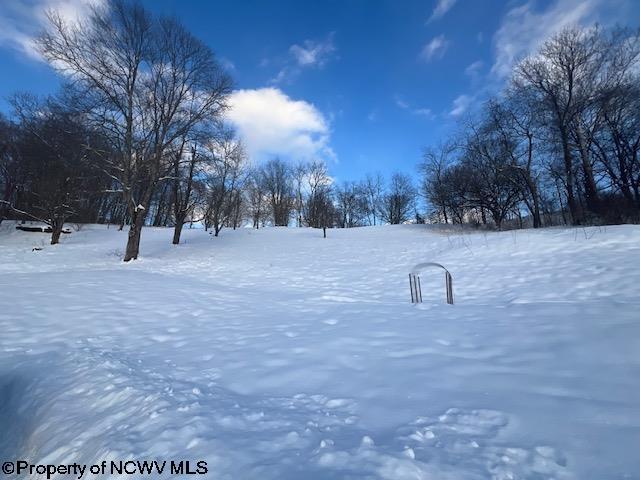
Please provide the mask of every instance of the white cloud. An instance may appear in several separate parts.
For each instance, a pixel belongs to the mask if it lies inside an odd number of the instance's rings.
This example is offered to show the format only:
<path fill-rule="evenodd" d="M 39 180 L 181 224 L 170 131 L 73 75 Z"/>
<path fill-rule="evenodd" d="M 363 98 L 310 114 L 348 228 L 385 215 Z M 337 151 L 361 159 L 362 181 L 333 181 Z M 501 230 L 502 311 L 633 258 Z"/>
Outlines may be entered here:
<path fill-rule="evenodd" d="M 447 49 L 449 45 L 449 41 L 445 37 L 444 35 L 439 35 L 426 44 L 423 48 L 419 56 L 419 58 L 426 62 L 436 59 L 442 58 Z"/>
<path fill-rule="evenodd" d="M 303 69 L 310 68 L 322 69 L 332 58 L 336 50 L 334 42 L 334 32 L 332 32 L 322 41 L 305 40 L 302 45 L 294 44 L 289 49 L 289 58 L 285 64 L 274 78 L 272 79 L 272 83 L 281 83 L 292 80 L 300 74 Z"/>
<path fill-rule="evenodd" d="M 473 98 L 469 95 L 463 94 L 454 99 L 452 108 L 450 112 L 449 112 L 451 116 L 457 117 L 461 115 L 467 111 L 472 102 Z"/>
<path fill-rule="evenodd" d="M 473 79 L 474 79 L 478 78 L 480 71 L 484 65 L 484 63 L 480 60 L 479 60 L 472 63 L 465 68 L 465 74 Z"/>
<path fill-rule="evenodd" d="M 246 146 L 252 160 L 259 162 L 274 156 L 280 156 L 286 159 L 300 159 L 305 160 L 320 158 L 326 160 L 335 160 L 335 155 L 329 144 L 330 130 L 328 122 L 322 113 L 311 104 L 305 101 L 292 99 L 277 88 L 263 88 L 250 90 L 236 90 L 230 97 L 230 109 L 227 115 L 228 120 L 236 127 Z"/>
<path fill-rule="evenodd" d="M 438 1 L 427 23 L 437 20 L 443 17 L 455 4 L 457 0 L 438 0 Z"/>
<path fill-rule="evenodd" d="M 75 21 L 88 14 L 91 5 L 105 4 L 105 0 L 25 0 L 21 2 L 11 1 L 0 1 L 0 46 L 14 49 L 34 59 L 42 59 L 34 42 L 35 38 L 47 25 L 46 13 L 51 10 L 57 11 L 63 18 L 69 21 Z"/>
<path fill-rule="evenodd" d="M 505 79 L 510 76 L 513 65 L 525 56 L 534 52 L 547 39 L 565 27 L 573 25 L 584 25 L 616 19 L 606 19 L 605 15 L 616 12 L 616 4 L 623 4 L 623 1 L 611 0 L 556 0 L 547 8 L 543 10 L 536 9 L 537 3 L 532 0 L 512 8 L 507 12 L 493 38 L 495 53 L 495 60 L 490 72 L 496 79 Z"/>

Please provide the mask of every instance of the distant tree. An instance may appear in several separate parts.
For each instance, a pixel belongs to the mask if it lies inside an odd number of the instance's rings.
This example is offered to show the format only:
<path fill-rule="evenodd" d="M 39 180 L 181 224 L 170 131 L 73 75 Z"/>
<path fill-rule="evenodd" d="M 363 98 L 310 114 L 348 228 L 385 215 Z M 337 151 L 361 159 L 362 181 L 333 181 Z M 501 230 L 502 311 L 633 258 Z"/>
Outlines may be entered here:
<path fill-rule="evenodd" d="M 422 176 L 420 188 L 421 195 L 425 198 L 435 214 L 437 219 L 449 223 L 448 207 L 450 203 L 450 192 L 445 181 L 445 177 L 447 170 L 453 162 L 453 155 L 456 149 L 454 143 L 442 143 L 435 147 L 425 148 L 423 155 L 423 161 L 419 166 Z"/>
<path fill-rule="evenodd" d="M 305 199 L 305 183 L 310 167 L 306 162 L 299 162 L 293 166 L 292 170 L 295 189 L 295 197 L 294 206 L 296 213 L 296 227 L 303 227 L 303 222 Z"/>
<path fill-rule="evenodd" d="M 245 184 L 245 192 L 248 214 L 252 222 L 253 228 L 258 229 L 268 214 L 268 202 L 266 190 L 264 188 L 262 180 L 262 176 L 260 170 L 254 169 L 250 171 L 249 170 Z"/>
<path fill-rule="evenodd" d="M 478 209 L 485 224 L 485 211 L 490 212 L 496 226 L 499 230 L 508 213 L 514 210 L 520 198 L 520 187 L 516 179 L 517 169 L 512 165 L 512 160 L 515 155 L 516 143 L 512 138 L 506 139 L 501 137 L 501 132 L 491 120 L 486 120 L 478 126 L 468 126 L 468 136 L 465 143 L 462 163 L 468 173 L 466 188 L 466 204 Z"/>
<path fill-rule="evenodd" d="M 362 183 L 362 189 L 365 195 L 366 203 L 366 214 L 368 219 L 369 225 L 376 225 L 376 223 L 378 216 L 384 191 L 384 177 L 379 173 L 375 174 L 367 174 Z"/>
<path fill-rule="evenodd" d="M 206 145 L 205 150 L 209 159 L 206 163 L 204 178 L 206 189 L 206 198 L 205 225 L 213 227 L 216 238 L 222 228 L 234 214 L 236 205 L 234 202 L 240 186 L 240 181 L 245 169 L 246 155 L 243 144 L 235 138 L 233 132 L 227 130 L 218 141 Z"/>
<path fill-rule="evenodd" d="M 320 161 L 313 161 L 307 165 L 306 182 L 306 188 L 307 196 L 304 208 L 304 220 L 307 225 L 314 228 L 322 228 L 325 223 L 329 222 L 327 212 L 328 206 L 327 202 L 331 200 L 331 186 L 332 180 L 329 174 L 325 163 Z"/>
<path fill-rule="evenodd" d="M 389 185 L 382 199 L 380 209 L 380 216 L 382 220 L 390 224 L 400 224 L 410 219 L 414 208 L 416 192 L 411 179 L 407 174 L 396 173 L 391 176 Z"/>
<path fill-rule="evenodd" d="M 345 182 L 335 189 L 335 194 L 336 210 L 338 225 L 342 228 L 349 228 L 359 226 L 363 224 L 367 216 L 368 209 L 366 193 L 360 186 L 354 182 Z"/>
<path fill-rule="evenodd" d="M 288 164 L 277 157 L 268 161 L 260 170 L 262 187 L 268 197 L 272 215 L 275 226 L 288 226 L 294 204 L 295 196 L 292 171 Z"/>
<path fill-rule="evenodd" d="M 307 215 L 307 219 L 310 227 L 323 229 L 323 237 L 327 238 L 327 228 L 333 227 L 333 219 L 336 214 L 333 200 L 332 187 L 329 183 L 321 184 L 309 194 L 306 205 Z"/>

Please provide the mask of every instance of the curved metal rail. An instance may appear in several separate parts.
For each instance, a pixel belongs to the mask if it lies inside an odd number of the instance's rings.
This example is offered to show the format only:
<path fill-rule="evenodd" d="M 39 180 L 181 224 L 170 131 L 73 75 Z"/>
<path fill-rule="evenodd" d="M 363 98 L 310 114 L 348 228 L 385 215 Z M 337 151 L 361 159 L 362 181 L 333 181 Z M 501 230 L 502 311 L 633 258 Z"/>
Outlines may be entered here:
<path fill-rule="evenodd" d="M 441 264 L 433 262 L 425 262 L 414 266 L 409 275 L 411 298 L 412 303 L 422 303 L 422 296 L 420 278 L 419 274 L 426 268 L 431 267 L 435 267 L 443 269 L 445 272 L 445 282 L 446 298 L 447 304 L 454 304 L 452 281 L 452 277 L 449 271 Z"/>

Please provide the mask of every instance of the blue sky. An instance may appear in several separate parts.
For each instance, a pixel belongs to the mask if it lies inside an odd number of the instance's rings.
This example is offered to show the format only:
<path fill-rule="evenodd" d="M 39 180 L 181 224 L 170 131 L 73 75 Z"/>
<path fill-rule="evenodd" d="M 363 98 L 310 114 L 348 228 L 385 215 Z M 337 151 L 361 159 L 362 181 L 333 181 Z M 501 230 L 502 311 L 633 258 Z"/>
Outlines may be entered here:
<path fill-rule="evenodd" d="M 154 12 L 177 15 L 194 34 L 211 46 L 236 81 L 229 120 L 237 126 L 253 158 L 258 161 L 276 155 L 292 159 L 324 158 L 337 180 L 358 179 L 368 172 L 415 171 L 423 147 L 436 142 L 454 130 L 458 121 L 479 105 L 486 96 L 499 91 L 508 78 L 509 69 L 517 59 L 534 50 L 549 35 L 566 25 L 595 23 L 640 26 L 640 2 L 632 0 L 564 0 L 496 1 L 462 0 L 384 1 L 366 0 L 246 1 L 220 2 L 188 0 L 155 0 L 142 2 Z M 59 85 L 58 77 L 33 52 L 31 40 L 44 23 L 43 12 L 48 8 L 60 8 L 67 15 L 84 15 L 86 1 L 98 2 L 103 0 L 2 0 L 0 9 L 0 95 L 4 98 L 18 90 L 52 94 Z M 9 110 L 3 99 L 0 109 Z"/>

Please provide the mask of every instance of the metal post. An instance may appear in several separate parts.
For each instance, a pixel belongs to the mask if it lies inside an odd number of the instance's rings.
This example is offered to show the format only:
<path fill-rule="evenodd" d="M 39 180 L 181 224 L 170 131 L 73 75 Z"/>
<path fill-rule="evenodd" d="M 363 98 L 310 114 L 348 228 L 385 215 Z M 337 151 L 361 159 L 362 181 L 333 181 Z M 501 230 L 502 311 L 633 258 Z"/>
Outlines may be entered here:
<path fill-rule="evenodd" d="M 452 281 L 452 277 L 448 271 L 445 271 L 446 291 L 447 303 L 452 305 L 453 303 L 454 305 L 453 294 Z"/>
<path fill-rule="evenodd" d="M 409 273 L 410 292 L 411 294 L 411 302 L 414 303 L 415 303 L 414 297 L 413 280 L 413 275 Z"/>
<path fill-rule="evenodd" d="M 409 274 L 409 278 L 411 298 L 412 303 L 422 303 L 422 299 L 420 279 L 418 275 L 413 274 Z"/>

